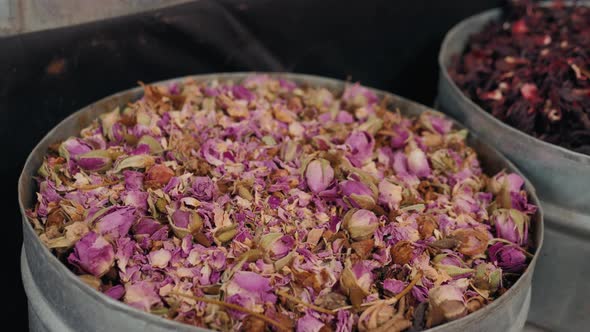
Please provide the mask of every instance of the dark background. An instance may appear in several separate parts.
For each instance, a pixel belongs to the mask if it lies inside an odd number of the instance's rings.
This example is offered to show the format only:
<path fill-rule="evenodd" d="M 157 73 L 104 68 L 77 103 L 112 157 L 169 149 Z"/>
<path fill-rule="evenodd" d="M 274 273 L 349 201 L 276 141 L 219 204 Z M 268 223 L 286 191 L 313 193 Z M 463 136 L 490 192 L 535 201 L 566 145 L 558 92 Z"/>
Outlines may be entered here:
<path fill-rule="evenodd" d="M 331 0 L 231 0 L 217 1 L 203 0 L 163 10 L 72 27 L 0 39 L 0 137 L 4 156 L 0 166 L 5 196 L 3 238 L 9 239 L 4 271 L 10 279 L 3 285 L 12 295 L 4 300 L 7 305 L 3 316 L 16 321 L 17 331 L 27 327 L 26 300 L 20 277 L 20 248 L 22 244 L 21 218 L 16 197 L 17 180 L 25 159 L 36 143 L 55 125 L 69 114 L 94 101 L 118 91 L 135 86 L 137 81 L 149 82 L 191 74 L 232 71 L 286 71 L 308 73 L 343 79 L 348 78 L 431 105 L 435 96 L 438 73 L 437 54 L 444 34 L 461 19 L 500 4 L 501 0 L 371 0 L 353 1 Z"/>

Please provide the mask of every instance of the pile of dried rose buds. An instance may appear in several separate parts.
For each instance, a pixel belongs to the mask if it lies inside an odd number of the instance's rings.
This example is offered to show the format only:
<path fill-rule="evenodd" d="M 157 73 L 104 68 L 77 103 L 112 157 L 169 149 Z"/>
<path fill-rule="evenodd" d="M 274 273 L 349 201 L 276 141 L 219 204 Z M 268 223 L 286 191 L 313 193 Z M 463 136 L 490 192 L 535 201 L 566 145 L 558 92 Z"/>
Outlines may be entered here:
<path fill-rule="evenodd" d="M 557 1 L 547 8 L 529 1 L 513 0 L 505 10 L 501 20 L 490 24 L 482 31 L 472 36 L 463 55 L 454 59 L 449 72 L 454 81 L 471 99 L 500 120 L 524 132 L 548 142 L 590 155 L 590 3 L 577 2 L 567 7 L 563 1 Z"/>
<path fill-rule="evenodd" d="M 462 317 L 497 299 L 523 273 L 531 257 L 530 218 L 537 208 L 528 203 L 521 176 L 502 172 L 490 178 L 483 174 L 475 152 L 464 143 L 468 132 L 453 129 L 452 122 L 439 113 L 426 112 L 414 119 L 406 118 L 367 88 L 350 84 L 342 94 L 267 76 L 252 76 L 239 83 L 187 81 L 169 86 L 146 86 L 143 99 L 103 115 L 88 128 L 50 149 L 39 171 L 38 202 L 27 214 L 43 242 L 87 284 L 111 297 L 139 309 L 188 324 L 220 330 L 375 331 L 401 331 L 412 327 L 422 329 Z"/>

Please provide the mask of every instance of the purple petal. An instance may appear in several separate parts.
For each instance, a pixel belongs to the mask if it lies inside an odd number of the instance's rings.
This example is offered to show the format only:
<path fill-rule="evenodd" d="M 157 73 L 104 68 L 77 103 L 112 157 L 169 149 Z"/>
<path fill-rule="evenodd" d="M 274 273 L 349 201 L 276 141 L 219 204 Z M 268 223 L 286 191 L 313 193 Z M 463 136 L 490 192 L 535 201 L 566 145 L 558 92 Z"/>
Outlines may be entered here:
<path fill-rule="evenodd" d="M 431 174 L 431 170 L 426 155 L 421 149 L 415 148 L 409 154 L 407 158 L 408 167 L 411 173 L 419 177 L 425 177 Z"/>
<path fill-rule="evenodd" d="M 101 236 L 91 231 L 79 240 L 74 247 L 74 252 L 69 255 L 68 262 L 86 272 L 98 277 L 102 276 L 110 269 L 114 262 L 114 258 L 115 254 L 112 245 Z"/>
<path fill-rule="evenodd" d="M 125 188 L 128 190 L 141 190 L 143 186 L 143 177 L 144 177 L 143 173 L 135 171 L 126 170 L 122 172 L 125 179 Z"/>
<path fill-rule="evenodd" d="M 96 230 L 102 235 L 108 235 L 113 238 L 117 238 L 122 236 L 128 233 L 131 226 L 136 219 L 135 208 L 129 206 L 127 207 L 117 207 L 113 208 L 110 212 L 102 216 L 99 220 L 96 225 Z"/>
<path fill-rule="evenodd" d="M 383 288 L 388 291 L 395 295 L 401 293 L 404 288 L 405 288 L 407 283 L 404 282 L 396 279 L 385 279 L 383 282 Z"/>
<path fill-rule="evenodd" d="M 161 299 L 155 289 L 155 285 L 153 283 L 146 281 L 139 281 L 133 284 L 126 284 L 125 289 L 124 302 L 136 308 L 144 311 L 148 311 L 155 305 L 161 303 Z"/>
<path fill-rule="evenodd" d="M 325 324 L 320 320 L 312 316 L 308 313 L 302 317 L 297 320 L 297 327 L 296 331 L 299 332 L 318 332 L 322 329 Z"/>
<path fill-rule="evenodd" d="M 114 286 L 105 291 L 104 294 L 116 300 L 120 300 L 124 295 L 125 294 L 125 290 L 124 286 L 120 285 L 115 285 L 117 286 Z"/>

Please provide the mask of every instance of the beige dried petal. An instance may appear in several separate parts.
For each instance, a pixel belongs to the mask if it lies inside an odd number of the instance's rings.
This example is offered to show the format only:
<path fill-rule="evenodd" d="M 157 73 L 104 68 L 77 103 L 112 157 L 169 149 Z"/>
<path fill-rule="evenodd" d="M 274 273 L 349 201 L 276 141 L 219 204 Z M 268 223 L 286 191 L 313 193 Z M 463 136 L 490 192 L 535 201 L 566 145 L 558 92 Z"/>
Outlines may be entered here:
<path fill-rule="evenodd" d="M 84 274 L 86 275 L 80 275 L 79 277 L 81 281 L 82 281 L 89 286 L 98 291 L 99 290 L 101 286 L 101 282 L 100 279 L 92 275 Z"/>
<path fill-rule="evenodd" d="M 313 229 L 308 232 L 306 242 L 309 244 L 313 247 L 314 247 L 318 244 L 321 239 L 324 232 L 324 229 L 319 229 L 315 228 L 317 229 Z"/>

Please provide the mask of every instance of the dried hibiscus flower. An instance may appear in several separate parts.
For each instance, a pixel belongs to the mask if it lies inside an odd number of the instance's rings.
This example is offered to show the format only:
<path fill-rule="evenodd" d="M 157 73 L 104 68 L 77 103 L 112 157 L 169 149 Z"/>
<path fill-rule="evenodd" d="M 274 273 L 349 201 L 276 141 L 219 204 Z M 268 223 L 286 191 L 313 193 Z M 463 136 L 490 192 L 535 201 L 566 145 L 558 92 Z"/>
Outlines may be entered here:
<path fill-rule="evenodd" d="M 432 326 L 462 317 L 495 299 L 505 290 L 504 275 L 514 278 L 528 266 L 530 221 L 536 207 L 529 204 L 519 175 L 502 172 L 490 178 L 483 174 L 474 151 L 465 144 L 466 132 L 453 129 L 453 123 L 439 113 L 427 112 L 416 118 L 407 118 L 382 103 L 373 91 L 356 84 L 339 93 L 266 76 L 252 76 L 239 83 L 186 81 L 172 86 L 145 86 L 145 96 L 122 110 L 116 109 L 82 130 L 79 137 L 66 139 L 57 150 L 49 151 L 39 172 L 37 203 L 28 214 L 42 241 L 91 287 L 141 310 L 189 324 L 221 330 L 378 331 L 402 331 L 414 326 Z"/>
<path fill-rule="evenodd" d="M 482 31 L 471 36 L 463 54 L 454 58 L 449 70 L 451 77 L 465 94 L 484 109 L 502 121 L 534 137 L 586 154 L 590 153 L 590 8 L 582 2 L 566 4 L 562 1 L 556 1 L 544 6 L 529 0 L 510 0 L 503 10 L 503 16 L 497 21 L 489 23 Z"/>

